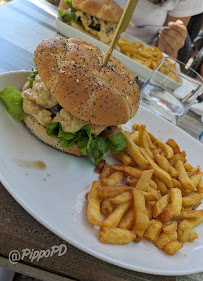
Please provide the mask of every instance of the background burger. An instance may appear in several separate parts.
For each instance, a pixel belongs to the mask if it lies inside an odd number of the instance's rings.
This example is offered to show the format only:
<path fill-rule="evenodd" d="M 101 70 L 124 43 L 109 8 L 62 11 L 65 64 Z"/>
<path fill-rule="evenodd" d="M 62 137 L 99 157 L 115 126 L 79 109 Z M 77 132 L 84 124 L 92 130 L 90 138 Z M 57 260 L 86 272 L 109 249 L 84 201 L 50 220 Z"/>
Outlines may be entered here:
<path fill-rule="evenodd" d="M 81 0 L 63 0 L 68 5 L 69 9 L 67 12 L 66 9 L 62 8 L 59 9 L 59 13 L 61 16 L 64 22 L 87 33 L 92 35 L 101 41 L 108 44 L 111 42 L 118 23 L 121 17 L 123 10 L 117 3 L 111 0 L 85 0 L 87 1 Z"/>
<path fill-rule="evenodd" d="M 28 79 L 29 81 L 24 87 L 22 93 L 11 87 L 7 87 L 0 93 L 0 97 L 4 100 L 10 113 L 14 118 L 19 120 L 23 119 L 29 130 L 41 140 L 53 147 L 66 152 L 80 156 L 87 155 L 91 157 L 96 164 L 100 161 L 109 150 L 116 153 L 124 149 L 126 144 L 125 139 L 125 135 L 118 129 L 118 125 L 124 124 L 135 115 L 139 104 L 139 91 L 134 77 L 124 65 L 120 61 L 112 56 L 106 68 L 101 66 L 106 53 L 100 51 L 97 47 L 85 41 L 72 38 L 68 39 L 60 37 L 44 40 L 37 48 L 34 54 L 34 61 L 37 68 Z M 11 95 L 15 96 L 10 100 Z"/>

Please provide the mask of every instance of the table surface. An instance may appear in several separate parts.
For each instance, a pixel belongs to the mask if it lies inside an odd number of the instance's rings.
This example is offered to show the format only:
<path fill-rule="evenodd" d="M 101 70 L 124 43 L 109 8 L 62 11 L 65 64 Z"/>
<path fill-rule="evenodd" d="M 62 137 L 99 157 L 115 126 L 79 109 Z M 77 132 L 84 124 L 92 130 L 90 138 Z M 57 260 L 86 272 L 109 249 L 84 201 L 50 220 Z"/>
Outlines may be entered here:
<path fill-rule="evenodd" d="M 72 246 L 61 239 L 47 229 L 27 213 L 10 195 L 0 182 L 0 265 L 15 271 L 45 280 L 99 280 L 110 280 L 114 281 L 135 280 L 201 280 L 203 279 L 203 273 L 179 277 L 173 276 L 159 276 L 146 274 L 123 269 L 100 260 L 89 255 Z M 60 36 L 56 30 L 56 22 L 57 8 L 49 3 L 42 0 L 14 0 L 0 7 L 0 73 L 24 69 L 29 70 L 34 66 L 33 59 L 33 53 L 39 43 L 44 39 L 51 37 Z M 26 248 L 36 250 L 49 249 L 52 245 L 66 244 L 68 249 L 67 253 L 61 257 L 55 256 L 37 261 L 31 263 L 29 259 L 24 260 L 15 265 L 10 263 L 8 259 L 9 252 L 14 249 L 21 251 Z M 200 118 L 190 111 L 181 121 L 178 126 L 196 138 L 197 138 L 203 128 Z"/>

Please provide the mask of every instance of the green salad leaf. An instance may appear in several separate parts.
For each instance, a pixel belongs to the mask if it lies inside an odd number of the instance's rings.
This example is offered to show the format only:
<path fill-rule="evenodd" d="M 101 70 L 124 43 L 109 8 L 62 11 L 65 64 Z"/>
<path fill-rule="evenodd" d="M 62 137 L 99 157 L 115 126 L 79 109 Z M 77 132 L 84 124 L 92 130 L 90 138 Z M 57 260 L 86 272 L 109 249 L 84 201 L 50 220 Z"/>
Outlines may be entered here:
<path fill-rule="evenodd" d="M 38 74 L 38 71 L 34 68 L 32 68 L 32 73 L 31 74 L 27 79 L 29 82 L 29 86 L 27 87 L 32 88 L 33 87 L 33 83 L 37 74 Z"/>
<path fill-rule="evenodd" d="M 47 124 L 46 127 L 47 133 L 48 135 L 57 137 L 60 143 L 63 148 L 67 148 L 71 147 L 76 144 L 81 152 L 85 155 L 87 155 L 92 158 L 95 164 L 97 165 L 101 159 L 105 156 L 110 149 L 114 154 L 121 151 L 126 147 L 126 139 L 125 135 L 121 132 L 115 133 L 111 135 L 105 136 L 95 135 L 92 131 L 91 125 L 87 125 L 83 126 L 80 130 L 74 133 L 67 133 L 63 131 L 60 122 L 54 122 L 56 123 Z"/>
<path fill-rule="evenodd" d="M 73 21 L 77 23 L 78 26 L 82 29 L 85 27 L 82 24 L 81 20 L 78 18 L 77 17 L 75 13 L 76 12 L 75 8 L 74 8 L 71 0 L 64 0 L 70 9 L 67 13 L 66 9 L 62 8 L 59 9 L 58 12 L 64 22 L 68 24 Z"/>
<path fill-rule="evenodd" d="M 68 24 L 72 21 L 76 21 L 76 16 L 75 12 L 72 12 L 72 11 L 69 13 L 68 14 L 64 8 L 60 8 L 58 11 L 59 15 L 61 16 L 63 21 Z"/>
<path fill-rule="evenodd" d="M 0 93 L 0 100 L 1 98 L 4 102 L 6 106 L 8 112 L 14 119 L 19 121 L 23 119 L 24 118 L 26 114 L 24 113 L 22 104 L 23 100 L 23 99 L 20 92 L 15 88 L 13 87 L 5 87 Z"/>
<path fill-rule="evenodd" d="M 110 149 L 112 153 L 117 153 L 118 151 L 122 151 L 124 149 L 123 146 L 123 145 L 126 141 L 126 137 L 125 136 L 122 132 L 119 132 L 108 136 L 108 141 Z"/>
<path fill-rule="evenodd" d="M 75 11 L 75 8 L 73 7 L 72 0 L 64 0 L 64 1 L 68 6 L 71 10 Z"/>
<path fill-rule="evenodd" d="M 66 13 L 66 10 L 63 8 L 59 8 L 58 13 L 62 18 L 63 18 Z"/>

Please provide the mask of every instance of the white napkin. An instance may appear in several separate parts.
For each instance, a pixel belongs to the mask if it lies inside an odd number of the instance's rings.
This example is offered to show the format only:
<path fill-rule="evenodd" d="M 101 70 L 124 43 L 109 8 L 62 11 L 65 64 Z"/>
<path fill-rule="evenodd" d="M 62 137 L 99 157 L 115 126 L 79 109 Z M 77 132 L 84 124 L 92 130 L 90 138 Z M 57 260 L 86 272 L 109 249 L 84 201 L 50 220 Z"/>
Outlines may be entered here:
<path fill-rule="evenodd" d="M 186 82 L 184 81 L 182 85 L 174 90 L 173 94 L 176 98 L 181 99 L 185 98 L 190 92 L 196 88 L 196 85 L 194 85 L 191 83 Z"/>
<path fill-rule="evenodd" d="M 201 103 L 196 103 L 191 106 L 190 109 L 192 111 L 198 115 L 202 116 L 201 117 L 201 121 L 203 122 L 203 102 L 199 102 Z"/>

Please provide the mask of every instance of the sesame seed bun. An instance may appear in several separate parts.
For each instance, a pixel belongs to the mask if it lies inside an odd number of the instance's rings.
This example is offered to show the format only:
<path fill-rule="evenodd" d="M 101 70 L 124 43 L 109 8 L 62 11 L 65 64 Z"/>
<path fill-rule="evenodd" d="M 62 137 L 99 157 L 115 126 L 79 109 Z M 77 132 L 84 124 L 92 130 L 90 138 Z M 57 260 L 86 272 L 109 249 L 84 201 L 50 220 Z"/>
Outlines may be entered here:
<path fill-rule="evenodd" d="M 75 9 L 80 10 L 84 13 L 86 13 L 99 19 L 101 19 L 105 21 L 110 22 L 118 23 L 121 17 L 123 10 L 117 3 L 111 0 L 72 0 L 72 3 Z"/>
<path fill-rule="evenodd" d="M 101 51 L 95 46 L 85 41 L 79 39 L 59 37 L 45 40 L 38 46 L 34 54 L 34 61 L 39 74 L 45 84 L 51 93 L 60 105 L 74 116 L 91 124 L 105 126 L 124 124 L 135 115 L 139 105 L 139 90 L 133 75 L 124 64 L 112 56 L 106 68 L 102 66 L 106 53 Z"/>

